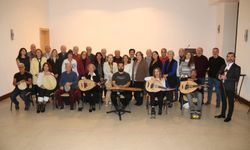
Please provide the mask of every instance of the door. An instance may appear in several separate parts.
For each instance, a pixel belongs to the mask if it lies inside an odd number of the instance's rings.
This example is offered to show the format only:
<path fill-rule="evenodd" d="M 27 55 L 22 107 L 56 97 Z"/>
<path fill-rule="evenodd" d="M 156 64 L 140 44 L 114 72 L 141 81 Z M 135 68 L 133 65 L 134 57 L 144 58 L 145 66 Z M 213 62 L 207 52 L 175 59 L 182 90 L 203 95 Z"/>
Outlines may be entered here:
<path fill-rule="evenodd" d="M 50 45 L 49 30 L 48 28 L 40 28 L 40 47 L 43 52 L 44 52 L 45 48 L 45 46 L 46 46 Z"/>

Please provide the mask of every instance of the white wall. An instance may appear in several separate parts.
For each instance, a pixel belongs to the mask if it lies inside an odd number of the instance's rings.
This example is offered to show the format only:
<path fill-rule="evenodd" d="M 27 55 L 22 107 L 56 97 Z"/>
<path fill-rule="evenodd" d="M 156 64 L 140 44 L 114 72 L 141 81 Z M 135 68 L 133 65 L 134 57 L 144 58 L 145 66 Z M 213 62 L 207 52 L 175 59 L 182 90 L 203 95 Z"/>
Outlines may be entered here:
<path fill-rule="evenodd" d="M 250 47 L 250 0 L 240 0 L 239 13 L 238 35 L 237 44 L 237 54 L 236 52 L 237 57 L 236 61 L 241 67 L 241 69 L 242 73 L 247 74 L 242 89 L 241 96 L 250 101 L 250 69 L 249 65 Z M 244 41 L 244 37 L 245 29 L 247 29 L 249 30 L 248 41 L 246 42 Z"/>
<path fill-rule="evenodd" d="M 51 46 L 59 49 L 60 44 L 65 44 L 68 48 L 72 48 L 75 45 L 79 45 L 82 51 L 88 45 L 92 46 L 95 52 L 104 47 L 108 49 L 108 51 L 113 53 L 114 49 L 119 49 L 126 53 L 128 49 L 132 47 L 138 50 L 144 51 L 148 48 L 152 48 L 154 50 L 158 50 L 163 47 L 176 50 L 181 47 L 185 47 L 190 44 L 193 47 L 201 46 L 205 48 L 205 54 L 210 55 L 211 48 L 216 46 L 216 7 L 209 5 L 208 0 L 131 0 L 75 0 L 50 0 L 49 16 L 51 39 Z"/>
<path fill-rule="evenodd" d="M 29 47 L 31 43 L 35 43 L 39 47 L 40 43 L 39 36 L 39 27 L 48 27 L 48 1 L 46 0 L 0 0 L 0 34 L 1 32 L 0 41 L 1 48 L 0 63 L 1 72 L 0 79 L 0 96 L 8 93 L 13 90 L 12 82 L 14 73 L 18 71 L 15 61 L 15 59 L 20 48 L 21 47 L 26 47 L 29 51 Z M 10 29 L 14 29 L 15 37 L 14 41 L 10 41 Z"/>

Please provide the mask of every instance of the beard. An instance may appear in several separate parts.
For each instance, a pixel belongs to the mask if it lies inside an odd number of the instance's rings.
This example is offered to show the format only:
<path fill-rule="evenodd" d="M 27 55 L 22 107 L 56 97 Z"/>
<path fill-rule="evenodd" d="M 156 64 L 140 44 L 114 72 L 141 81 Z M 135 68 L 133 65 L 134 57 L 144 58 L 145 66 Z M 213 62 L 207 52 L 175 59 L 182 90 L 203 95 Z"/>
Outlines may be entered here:
<path fill-rule="evenodd" d="M 123 72 L 125 70 L 123 69 L 118 69 L 119 72 Z"/>

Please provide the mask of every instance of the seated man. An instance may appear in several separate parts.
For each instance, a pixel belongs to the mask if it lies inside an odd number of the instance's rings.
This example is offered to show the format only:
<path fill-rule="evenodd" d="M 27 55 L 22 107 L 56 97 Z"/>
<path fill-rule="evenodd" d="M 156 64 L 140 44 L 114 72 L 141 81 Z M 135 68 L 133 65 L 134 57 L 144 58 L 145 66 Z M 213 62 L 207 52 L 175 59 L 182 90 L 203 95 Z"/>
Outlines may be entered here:
<path fill-rule="evenodd" d="M 72 71 L 72 65 L 70 63 L 66 63 L 65 66 L 66 71 L 61 74 L 61 77 L 59 83 L 59 88 L 55 93 L 55 97 L 58 102 L 60 109 L 63 109 L 64 107 L 63 100 L 60 94 L 67 93 L 69 94 L 70 110 L 73 110 L 73 108 L 75 101 L 79 99 L 80 93 L 77 89 L 76 91 L 78 81 L 76 72 Z"/>
<path fill-rule="evenodd" d="M 28 90 L 29 92 L 29 87 L 32 83 L 32 75 L 29 73 L 25 71 L 25 65 L 22 63 L 20 63 L 18 64 L 19 72 L 14 75 L 13 84 L 15 87 L 15 88 L 11 94 L 10 99 L 11 97 L 11 101 L 15 104 L 15 109 L 18 110 L 19 110 L 19 103 L 16 98 L 19 95 L 24 100 L 25 104 L 25 109 L 26 111 L 29 110 L 30 102 L 30 100 L 28 96 L 27 97 Z M 20 84 L 24 85 L 24 88 L 19 88 L 18 86 L 22 85 Z"/>
<path fill-rule="evenodd" d="M 112 86 L 115 87 L 125 88 L 129 87 L 131 81 L 130 76 L 128 73 L 124 72 L 124 66 L 123 62 L 118 62 L 118 72 L 114 73 L 112 77 Z M 118 107 L 117 96 L 123 95 L 125 97 L 121 99 L 122 107 L 122 109 L 126 109 L 125 108 L 129 103 L 132 97 L 132 95 L 130 91 L 119 91 L 119 93 L 116 91 L 112 91 L 111 96 L 111 98 L 112 102 L 116 109 L 116 110 L 120 109 Z"/>
<path fill-rule="evenodd" d="M 201 115 L 202 101 L 202 88 L 203 87 L 199 86 L 198 89 L 191 93 L 187 94 L 187 96 L 189 104 L 191 116 L 192 119 L 193 116 L 191 115 L 196 114 L 200 116 Z M 189 80 L 193 81 L 199 85 L 201 84 L 201 83 L 197 78 L 197 72 L 194 68 L 191 72 L 191 75 Z M 197 100 L 196 104 L 194 103 L 193 98 L 196 98 Z"/>

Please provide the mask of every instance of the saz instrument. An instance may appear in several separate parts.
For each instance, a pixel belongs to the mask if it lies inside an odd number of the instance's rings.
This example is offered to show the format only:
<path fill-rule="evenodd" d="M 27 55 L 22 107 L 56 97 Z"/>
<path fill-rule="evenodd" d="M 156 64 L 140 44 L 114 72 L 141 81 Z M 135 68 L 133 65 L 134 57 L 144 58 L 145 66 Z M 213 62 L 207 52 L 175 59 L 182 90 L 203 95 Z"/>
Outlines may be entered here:
<path fill-rule="evenodd" d="M 181 93 L 186 94 L 194 92 L 197 88 L 202 87 L 209 86 L 207 84 L 199 85 L 195 82 L 193 81 L 181 81 L 180 84 L 180 91 Z"/>
<path fill-rule="evenodd" d="M 72 87 L 65 84 L 64 86 L 64 90 L 65 92 L 69 92 L 71 88 Z"/>
<path fill-rule="evenodd" d="M 118 91 L 140 91 L 144 90 L 140 88 L 126 87 L 128 88 L 118 87 L 109 87 L 111 88 L 107 88 L 107 90 L 112 90 L 113 91 L 117 90 Z"/>
<path fill-rule="evenodd" d="M 101 81 L 97 83 L 89 79 L 81 79 L 80 81 L 79 79 L 78 86 L 81 91 L 87 91 L 93 89 L 97 84 L 101 87 L 104 86 L 104 85 L 107 80 L 106 79 L 102 80 Z"/>
<path fill-rule="evenodd" d="M 44 73 L 43 80 L 43 84 L 41 85 L 43 85 L 45 89 L 50 90 L 54 90 L 55 89 L 57 85 L 57 81 L 55 77 L 51 74 L 49 75 L 45 75 Z"/>
<path fill-rule="evenodd" d="M 174 88 L 167 88 L 162 85 L 161 81 L 157 80 L 153 78 L 151 78 L 151 79 L 147 81 L 145 87 L 148 92 L 153 92 L 153 93 L 161 91 L 171 91 L 176 89 Z"/>
<path fill-rule="evenodd" d="M 21 80 L 19 85 L 17 85 L 18 89 L 21 90 L 25 90 L 27 88 L 27 84 L 25 80 Z"/>

